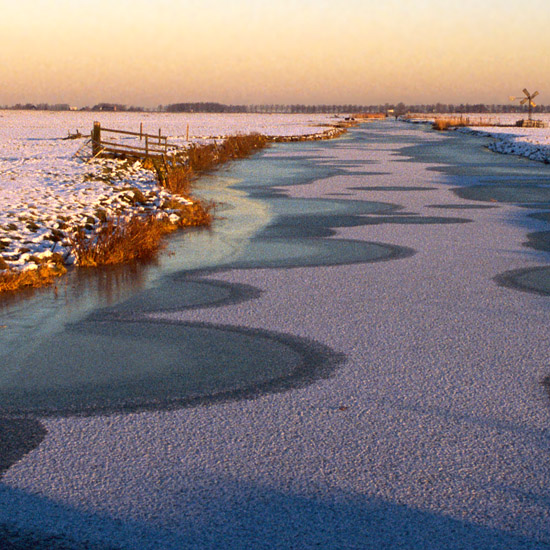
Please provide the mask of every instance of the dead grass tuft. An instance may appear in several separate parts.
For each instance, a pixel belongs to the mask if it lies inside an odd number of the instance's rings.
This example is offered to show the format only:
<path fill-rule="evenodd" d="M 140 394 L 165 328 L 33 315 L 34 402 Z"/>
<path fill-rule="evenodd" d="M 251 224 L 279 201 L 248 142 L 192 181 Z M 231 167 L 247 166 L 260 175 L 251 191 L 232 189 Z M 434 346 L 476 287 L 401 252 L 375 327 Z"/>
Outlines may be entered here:
<path fill-rule="evenodd" d="M 206 171 L 212 169 L 217 164 L 216 147 L 214 144 L 200 145 L 192 144 L 187 151 L 187 165 L 195 172 Z"/>
<path fill-rule="evenodd" d="M 134 216 L 128 219 L 120 218 L 116 219 L 110 219 L 91 235 L 79 230 L 71 239 L 71 244 L 78 266 L 90 267 L 119 264 L 135 261 L 147 261 L 153 259 L 161 247 L 161 240 L 164 235 L 181 227 L 209 226 L 212 222 L 211 205 L 204 205 L 199 202 L 188 204 L 172 199 L 168 205 L 170 209 L 177 211 L 178 220 L 174 222 L 170 221 L 167 216 L 157 217 L 153 215 L 141 216 Z"/>
<path fill-rule="evenodd" d="M 18 271 L 7 269 L 0 271 L 0 293 L 17 291 L 27 288 L 39 288 L 51 284 L 55 278 L 60 276 L 66 273 L 66 269 L 61 265 L 44 264 L 37 267 L 37 269 L 29 269 L 22 271 Z"/>
<path fill-rule="evenodd" d="M 230 160 L 248 157 L 255 152 L 267 146 L 268 142 L 267 137 L 258 133 L 251 133 L 253 134 L 231 136 L 225 139 L 222 143 L 217 146 L 218 152 L 218 162 L 222 163 Z"/>
<path fill-rule="evenodd" d="M 135 216 L 128 219 L 121 218 L 109 220 L 90 236 L 83 231 L 78 231 L 71 239 L 71 243 L 78 265 L 87 267 L 124 263 L 136 260 L 145 261 L 155 257 L 160 247 L 162 236 L 169 230 L 165 222 L 152 215 L 146 216 Z"/>
<path fill-rule="evenodd" d="M 198 172 L 210 170 L 228 161 L 247 157 L 259 150 L 267 146 L 269 141 L 266 136 L 256 133 L 251 134 L 230 136 L 219 143 L 203 145 L 193 145 L 187 150 L 188 161 L 188 165 L 194 172 Z"/>
<path fill-rule="evenodd" d="M 433 123 L 432 128 L 439 131 L 444 131 L 451 127 L 466 126 L 465 119 L 459 118 L 436 118 Z"/>
<path fill-rule="evenodd" d="M 164 178 L 163 187 L 170 191 L 171 193 L 188 197 L 190 193 L 191 181 L 194 177 L 194 173 L 192 168 L 188 166 L 177 166 L 177 167 L 169 171 Z"/>
<path fill-rule="evenodd" d="M 213 220 L 213 216 L 212 212 L 213 208 L 213 204 L 204 204 L 201 202 L 196 201 L 191 204 L 180 203 L 176 208 L 180 217 L 180 221 L 178 223 L 178 227 L 205 227 L 210 226 Z"/>

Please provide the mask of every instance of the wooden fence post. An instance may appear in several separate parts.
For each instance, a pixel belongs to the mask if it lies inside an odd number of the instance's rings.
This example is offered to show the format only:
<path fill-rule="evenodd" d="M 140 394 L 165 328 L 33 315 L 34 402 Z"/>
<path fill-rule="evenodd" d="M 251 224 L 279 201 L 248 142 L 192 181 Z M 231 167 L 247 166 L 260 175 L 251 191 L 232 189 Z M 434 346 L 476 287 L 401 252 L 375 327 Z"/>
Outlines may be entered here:
<path fill-rule="evenodd" d="M 100 153 L 101 149 L 101 126 L 99 122 L 94 122 L 92 134 L 92 156 L 96 157 L 95 156 Z"/>
<path fill-rule="evenodd" d="M 148 136 L 146 133 L 145 138 L 145 152 L 147 158 L 148 156 Z"/>

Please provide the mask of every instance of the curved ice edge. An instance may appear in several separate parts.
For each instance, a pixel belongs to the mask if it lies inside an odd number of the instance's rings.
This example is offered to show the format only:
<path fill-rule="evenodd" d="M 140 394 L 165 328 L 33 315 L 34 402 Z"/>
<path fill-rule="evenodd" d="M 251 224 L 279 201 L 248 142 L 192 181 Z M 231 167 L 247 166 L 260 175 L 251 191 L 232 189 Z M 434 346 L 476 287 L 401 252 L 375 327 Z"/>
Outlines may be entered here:
<path fill-rule="evenodd" d="M 284 392 L 288 390 L 306 387 L 316 381 L 330 378 L 338 366 L 345 361 L 346 355 L 314 340 L 278 332 L 239 326 L 197 322 L 184 322 L 165 320 L 160 321 L 149 318 L 113 318 L 109 315 L 102 323 L 155 324 L 204 329 L 211 329 L 271 340 L 288 348 L 299 356 L 301 361 L 295 365 L 289 373 L 277 378 L 258 383 L 253 383 L 248 387 L 221 391 L 208 395 L 197 395 L 182 397 L 170 397 L 165 400 L 151 399 L 136 400 L 132 399 L 124 399 L 113 402 L 106 401 L 83 407 L 45 408 L 28 409 L 13 407 L 0 408 L 0 414 L 5 418 L 20 417 L 24 415 L 29 418 L 108 415 L 155 411 L 166 411 L 199 406 L 210 406 L 221 403 L 246 399 L 253 399 L 263 394 Z M 77 330 L 82 330 L 87 321 L 82 321 L 72 326 Z M 98 319 L 94 317 L 93 322 L 98 324 Z"/>
<path fill-rule="evenodd" d="M 2 446 L 0 450 L 0 479 L 9 468 L 38 446 L 46 436 L 47 432 L 46 427 L 36 419 L 25 417 L 9 418 L 1 415 L 0 420 L 0 440 Z"/>
<path fill-rule="evenodd" d="M 517 279 L 523 275 L 539 272 L 548 272 L 550 277 L 550 266 L 537 266 L 539 267 L 525 268 L 506 271 L 492 278 L 494 282 L 495 282 L 500 286 L 526 292 L 528 292 L 544 296 L 550 296 L 550 284 L 547 290 L 542 288 L 538 288 L 522 283 Z"/>

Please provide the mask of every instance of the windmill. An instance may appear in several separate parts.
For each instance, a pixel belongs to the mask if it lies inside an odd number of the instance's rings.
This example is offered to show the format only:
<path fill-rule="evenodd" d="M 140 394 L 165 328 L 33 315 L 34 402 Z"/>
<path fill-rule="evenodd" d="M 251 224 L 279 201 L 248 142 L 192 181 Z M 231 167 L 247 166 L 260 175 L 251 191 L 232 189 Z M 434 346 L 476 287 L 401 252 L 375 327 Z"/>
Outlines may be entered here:
<path fill-rule="evenodd" d="M 537 91 L 532 94 L 531 95 L 525 87 L 522 92 L 527 96 L 522 98 L 520 97 L 510 96 L 510 101 L 514 101 L 519 98 L 520 102 L 520 105 L 525 105 L 523 104 L 528 103 L 528 121 L 532 120 L 532 108 L 537 106 L 532 100 L 540 93 Z"/>

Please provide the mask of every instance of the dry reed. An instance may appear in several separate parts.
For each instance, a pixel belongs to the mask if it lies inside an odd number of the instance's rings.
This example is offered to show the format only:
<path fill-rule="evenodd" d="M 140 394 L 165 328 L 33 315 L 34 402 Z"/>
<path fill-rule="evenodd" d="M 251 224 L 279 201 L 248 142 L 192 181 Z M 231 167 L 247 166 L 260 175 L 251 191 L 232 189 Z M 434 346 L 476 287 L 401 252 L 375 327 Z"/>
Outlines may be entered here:
<path fill-rule="evenodd" d="M 203 145 L 192 145 L 187 151 L 187 166 L 195 172 L 198 172 L 210 170 L 219 165 L 231 160 L 244 158 L 265 147 L 268 143 L 268 137 L 257 133 L 231 136 L 218 143 Z"/>
<path fill-rule="evenodd" d="M 161 185 L 172 193 L 183 196 L 188 197 L 190 193 L 191 181 L 194 177 L 194 170 L 188 166 L 178 166 L 168 171 Z"/>
<path fill-rule="evenodd" d="M 169 230 L 165 221 L 159 219 L 152 215 L 145 216 L 135 216 L 128 218 L 109 219 L 90 235 L 81 230 L 76 233 L 71 239 L 71 245 L 78 264 L 82 266 L 90 266 L 110 265 L 138 260 L 145 261 L 154 258 L 159 249 L 162 236 Z"/>
<path fill-rule="evenodd" d="M 176 199 L 172 199 L 163 205 L 163 208 L 176 211 L 179 218 L 178 222 L 173 225 L 173 229 L 189 227 L 205 227 L 210 226 L 213 220 L 213 216 L 212 212 L 213 208 L 213 204 L 205 204 L 199 201 L 195 201 L 190 204 L 181 202 Z"/>
<path fill-rule="evenodd" d="M 187 165 L 174 167 L 161 179 L 159 174 L 159 183 L 173 194 L 182 196 L 192 201 L 179 201 L 176 197 L 162 204 L 163 211 L 172 210 L 179 219 L 175 222 L 169 220 L 169 216 L 137 215 L 125 218 L 111 219 L 103 217 L 101 225 L 93 232 L 89 233 L 79 230 L 70 238 L 71 248 L 78 265 L 88 267 L 119 264 L 135 261 L 146 261 L 154 258 L 160 248 L 163 235 L 178 228 L 186 227 L 209 226 L 212 222 L 212 204 L 204 204 L 190 197 L 191 182 L 197 172 L 207 171 L 227 161 L 246 157 L 267 145 L 269 139 L 259 134 L 231 136 L 220 143 L 201 146 L 192 146 L 188 151 Z M 59 259 L 55 258 L 55 264 L 51 263 L 38 265 L 37 269 L 29 269 L 21 271 L 10 270 L 5 262 L 0 262 L 0 292 L 19 290 L 25 288 L 35 288 L 47 285 L 67 271 Z M 130 188 L 133 193 L 131 204 L 144 202 L 144 196 L 138 189 Z"/>
<path fill-rule="evenodd" d="M 60 265 L 40 265 L 35 269 L 27 269 L 22 271 L 18 271 L 7 269 L 0 272 L 0 293 L 5 292 L 11 292 L 27 288 L 36 288 L 45 286 L 51 284 L 55 278 L 65 274 L 67 269 Z"/>
<path fill-rule="evenodd" d="M 459 117 L 454 117 L 439 117 L 435 119 L 432 125 L 432 128 L 439 131 L 445 131 L 452 127 L 496 126 L 494 120 L 479 118 Z"/>

